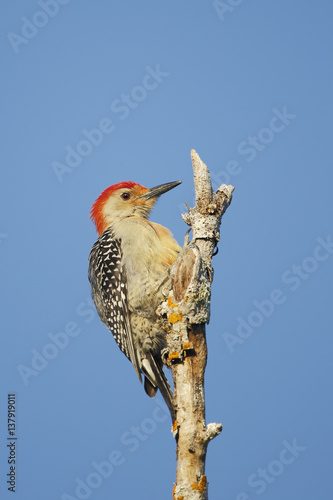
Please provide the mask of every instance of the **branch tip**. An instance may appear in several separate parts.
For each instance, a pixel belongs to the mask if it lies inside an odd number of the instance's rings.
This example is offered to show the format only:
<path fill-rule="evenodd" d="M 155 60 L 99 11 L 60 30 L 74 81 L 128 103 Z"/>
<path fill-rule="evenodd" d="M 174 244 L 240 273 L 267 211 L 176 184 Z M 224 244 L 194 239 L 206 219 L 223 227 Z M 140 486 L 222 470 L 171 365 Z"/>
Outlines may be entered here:
<path fill-rule="evenodd" d="M 205 164 L 201 159 L 198 154 L 195 150 L 191 150 L 191 157 L 193 169 L 195 190 L 196 204 L 199 212 L 203 211 L 212 200 L 213 198 L 213 192 L 211 184 L 210 174 L 208 168 Z"/>
<path fill-rule="evenodd" d="M 222 184 L 219 188 L 218 187 L 217 194 L 221 194 L 228 198 L 231 198 L 234 190 L 235 189 L 234 186 L 230 185 Z"/>
<path fill-rule="evenodd" d="M 215 438 L 217 436 L 222 432 L 222 428 L 223 428 L 221 423 L 211 423 L 207 425 L 207 440 L 208 442 Z"/>

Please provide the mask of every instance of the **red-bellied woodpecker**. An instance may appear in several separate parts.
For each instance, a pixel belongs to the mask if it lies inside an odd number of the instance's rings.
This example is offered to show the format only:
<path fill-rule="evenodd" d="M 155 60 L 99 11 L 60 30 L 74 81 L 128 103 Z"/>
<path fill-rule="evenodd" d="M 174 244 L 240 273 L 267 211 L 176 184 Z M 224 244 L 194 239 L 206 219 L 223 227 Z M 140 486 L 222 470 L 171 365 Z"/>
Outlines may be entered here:
<path fill-rule="evenodd" d="M 152 398 L 160 390 L 169 408 L 173 420 L 174 412 L 172 400 L 173 394 L 163 371 L 161 352 L 166 346 L 166 329 L 162 319 L 156 313 L 156 308 L 163 299 L 162 284 L 168 269 L 173 263 L 181 249 L 169 230 L 161 225 L 147 219 L 158 197 L 181 183 L 177 181 L 160 185 L 150 189 L 133 182 L 121 182 L 109 187 L 101 194 L 92 207 L 91 218 L 95 223 L 99 236 L 91 251 L 89 258 L 89 279 L 96 308 L 101 319 L 113 334 L 119 347 L 132 363 L 140 380 L 143 373 L 145 380 L 144 388 L 147 394 Z"/>

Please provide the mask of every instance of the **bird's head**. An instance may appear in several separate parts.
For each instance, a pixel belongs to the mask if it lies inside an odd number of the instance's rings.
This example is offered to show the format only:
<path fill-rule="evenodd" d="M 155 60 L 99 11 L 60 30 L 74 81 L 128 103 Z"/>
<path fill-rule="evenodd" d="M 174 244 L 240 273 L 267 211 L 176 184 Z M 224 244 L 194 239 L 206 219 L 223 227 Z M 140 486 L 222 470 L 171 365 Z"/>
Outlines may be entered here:
<path fill-rule="evenodd" d="M 97 231 L 99 235 L 115 221 L 136 215 L 137 216 L 147 218 L 156 201 L 159 196 L 180 184 L 182 181 L 177 181 L 163 184 L 150 189 L 142 186 L 140 184 L 130 181 L 124 181 L 111 186 L 105 189 L 94 203 L 91 209 L 91 218 L 95 223 Z"/>

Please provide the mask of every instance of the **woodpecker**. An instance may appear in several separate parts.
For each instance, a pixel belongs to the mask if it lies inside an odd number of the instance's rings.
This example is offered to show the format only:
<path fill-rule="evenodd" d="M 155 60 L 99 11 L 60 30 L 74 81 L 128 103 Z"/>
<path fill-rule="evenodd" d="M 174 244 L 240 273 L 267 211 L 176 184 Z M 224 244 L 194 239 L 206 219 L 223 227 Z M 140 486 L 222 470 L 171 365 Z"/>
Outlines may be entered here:
<path fill-rule="evenodd" d="M 141 373 L 144 377 L 144 389 L 151 398 L 160 390 L 170 411 L 172 420 L 174 420 L 173 394 L 163 370 L 161 352 L 166 346 L 166 328 L 162 320 L 156 313 L 156 308 L 163 299 L 162 286 L 166 279 L 168 268 L 172 265 L 181 249 L 169 230 L 161 225 L 147 219 L 159 196 L 179 185 L 181 181 L 170 182 L 149 189 L 129 180 L 113 185 L 104 190 L 92 206 L 91 217 L 95 224 L 99 237 L 93 246 L 89 258 L 89 279 L 91 286 L 93 300 L 100 318 L 112 333 L 120 349 L 132 363 L 141 383 Z"/>

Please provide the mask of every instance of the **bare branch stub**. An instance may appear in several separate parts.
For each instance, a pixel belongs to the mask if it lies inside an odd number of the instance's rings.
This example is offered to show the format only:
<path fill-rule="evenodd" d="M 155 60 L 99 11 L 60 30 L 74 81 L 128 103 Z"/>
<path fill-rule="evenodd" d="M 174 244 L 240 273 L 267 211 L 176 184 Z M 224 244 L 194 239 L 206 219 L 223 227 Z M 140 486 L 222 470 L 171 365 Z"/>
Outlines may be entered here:
<path fill-rule="evenodd" d="M 200 213 L 204 214 L 209 206 L 213 199 L 213 193 L 212 189 L 210 176 L 209 171 L 206 165 L 204 164 L 195 150 L 191 150 L 191 156 L 193 169 L 195 190 L 196 202 L 196 208 Z"/>
<path fill-rule="evenodd" d="M 184 221 L 191 226 L 193 234 L 193 240 L 195 240 L 200 249 L 202 257 L 211 261 L 214 248 L 220 239 L 220 229 L 221 219 L 224 213 L 230 204 L 232 199 L 233 186 L 222 184 L 215 194 L 212 190 L 210 176 L 208 168 L 202 161 L 196 151 L 192 149 L 191 153 L 194 175 L 194 181 L 196 197 L 196 206 L 183 215 Z"/>
<path fill-rule="evenodd" d="M 186 500 L 204 500 L 208 499 L 207 480 L 205 473 L 205 460 L 208 443 L 222 431 L 222 424 L 213 423 L 205 425 L 204 375 L 207 359 L 207 350 L 205 324 L 209 322 L 211 285 L 213 274 L 211 263 L 214 249 L 220 238 L 220 229 L 221 219 L 232 198 L 233 186 L 222 185 L 215 194 L 212 189 L 209 171 L 196 152 L 192 149 L 191 154 L 193 167 L 196 198 L 196 206 L 183 215 L 184 221 L 192 227 L 193 239 L 179 255 L 171 269 L 171 282 L 168 300 L 161 305 L 159 312 L 167 317 L 170 326 L 167 338 L 169 355 L 166 363 L 171 366 L 174 383 L 174 403 L 177 419 L 174 423 L 173 433 L 177 441 L 177 464 L 176 483 L 174 489 L 174 498 Z"/>

